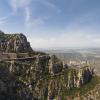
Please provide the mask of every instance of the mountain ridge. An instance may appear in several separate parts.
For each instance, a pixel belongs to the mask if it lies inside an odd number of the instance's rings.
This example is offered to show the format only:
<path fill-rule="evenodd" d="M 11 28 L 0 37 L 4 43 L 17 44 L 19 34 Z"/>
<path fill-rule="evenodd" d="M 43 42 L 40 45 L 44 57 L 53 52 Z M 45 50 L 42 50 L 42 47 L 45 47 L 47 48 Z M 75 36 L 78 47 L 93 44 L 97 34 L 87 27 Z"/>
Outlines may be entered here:
<path fill-rule="evenodd" d="M 64 91 L 67 92 L 68 90 L 72 90 L 72 92 L 74 88 L 80 88 L 91 81 L 93 77 L 94 73 L 94 72 L 90 65 L 80 65 L 80 67 L 75 69 L 73 67 L 66 64 L 54 55 L 50 55 L 45 53 L 32 50 L 32 49 L 26 37 L 22 34 L 7 34 L 0 32 L 2 33 L 0 36 L 0 45 L 1 55 L 0 67 L 2 71 L 0 73 L 0 87 L 4 87 L 0 89 L 0 99 L 5 100 L 6 95 L 7 96 L 9 100 L 54 100 L 54 99 L 58 100 L 62 100 Z M 6 60 L 2 59 L 2 58 L 7 52 L 7 55 L 5 56 Z M 33 58 L 35 59 L 23 59 L 29 57 Z M 17 58 L 15 59 L 10 59 L 12 58 Z M 5 76 L 3 76 L 4 74 L 5 72 Z M 12 77 L 14 78 L 10 78 L 10 76 Z M 10 82 L 8 81 L 9 79 L 10 81 Z"/>

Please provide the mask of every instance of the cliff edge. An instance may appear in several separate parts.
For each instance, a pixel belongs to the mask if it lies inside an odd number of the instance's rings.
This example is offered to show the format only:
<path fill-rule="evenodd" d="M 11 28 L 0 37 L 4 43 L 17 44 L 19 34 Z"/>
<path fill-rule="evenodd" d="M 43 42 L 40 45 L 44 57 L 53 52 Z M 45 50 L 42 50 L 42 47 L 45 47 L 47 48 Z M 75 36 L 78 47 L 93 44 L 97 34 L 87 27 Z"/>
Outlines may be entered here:
<path fill-rule="evenodd" d="M 66 93 L 70 90 L 80 88 L 91 81 L 93 77 L 93 70 L 90 65 L 84 65 L 84 67 L 75 69 L 65 64 L 59 59 L 54 55 L 51 56 L 51 55 L 41 52 L 33 51 L 26 37 L 22 34 L 4 34 L 6 33 L 0 31 L 0 56 L 1 54 L 0 63 L 0 87 L 3 87 L 1 88 L 0 89 L 0 99 L 5 100 L 51 100 L 66 100 L 67 96 L 70 96 L 64 93 Z M 73 100 L 75 99 L 70 99 L 69 97 L 69 100 Z"/>
<path fill-rule="evenodd" d="M 31 47 L 29 42 L 28 42 L 26 37 L 24 37 L 26 36 L 21 33 L 17 34 L 19 33 L 11 34 L 5 34 L 4 32 L 0 31 L 0 51 L 3 52 L 8 52 L 6 53 L 11 52 L 32 52 L 33 51 Z"/>

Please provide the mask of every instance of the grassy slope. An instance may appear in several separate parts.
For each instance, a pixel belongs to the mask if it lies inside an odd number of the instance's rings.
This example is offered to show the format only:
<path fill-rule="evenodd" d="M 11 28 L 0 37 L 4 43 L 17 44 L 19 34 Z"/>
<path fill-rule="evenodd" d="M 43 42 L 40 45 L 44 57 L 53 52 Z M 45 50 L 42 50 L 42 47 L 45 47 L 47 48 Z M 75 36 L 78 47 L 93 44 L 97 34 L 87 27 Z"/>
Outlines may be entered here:
<path fill-rule="evenodd" d="M 61 93 L 63 94 L 61 94 L 63 98 L 63 100 L 66 100 L 66 97 L 68 97 L 72 99 L 79 96 L 80 97 L 86 96 L 89 92 L 93 90 L 99 83 L 100 85 L 100 77 L 96 76 L 93 76 L 92 80 L 88 83 L 87 83 L 79 88 L 75 88 L 71 90 L 68 90 Z"/>

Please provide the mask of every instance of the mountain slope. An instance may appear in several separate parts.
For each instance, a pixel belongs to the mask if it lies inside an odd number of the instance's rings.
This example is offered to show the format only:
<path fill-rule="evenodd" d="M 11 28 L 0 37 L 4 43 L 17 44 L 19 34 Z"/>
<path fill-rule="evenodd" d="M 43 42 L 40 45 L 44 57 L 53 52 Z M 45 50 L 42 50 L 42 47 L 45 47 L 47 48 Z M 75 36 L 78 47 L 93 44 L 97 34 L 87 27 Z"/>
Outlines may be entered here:
<path fill-rule="evenodd" d="M 65 99 L 73 100 L 79 98 L 79 100 L 83 97 L 83 100 L 91 100 L 90 98 L 88 99 L 84 99 L 86 98 L 84 95 L 87 94 L 96 88 L 97 84 L 99 84 L 99 77 L 98 79 L 95 75 L 94 77 L 93 70 L 90 65 L 79 66 L 81 67 L 79 68 L 74 68 L 65 64 L 59 59 L 54 55 L 51 56 L 51 55 L 45 53 L 34 51 L 33 51 L 26 38 L 23 34 L 5 34 L 2 32 L 0 32 L 0 45 L 1 43 L 0 52 L 1 57 L 0 66 L 0 87 L 2 87 L 0 90 L 0 99 L 3 100 L 51 100 L 67 100 Z M 85 91 L 84 94 L 82 94 L 83 89 Z M 4 57 L 5 53 L 7 55 Z M 95 98 L 94 96 L 93 94 L 93 98 Z M 93 85 L 93 87 L 90 86 Z"/>

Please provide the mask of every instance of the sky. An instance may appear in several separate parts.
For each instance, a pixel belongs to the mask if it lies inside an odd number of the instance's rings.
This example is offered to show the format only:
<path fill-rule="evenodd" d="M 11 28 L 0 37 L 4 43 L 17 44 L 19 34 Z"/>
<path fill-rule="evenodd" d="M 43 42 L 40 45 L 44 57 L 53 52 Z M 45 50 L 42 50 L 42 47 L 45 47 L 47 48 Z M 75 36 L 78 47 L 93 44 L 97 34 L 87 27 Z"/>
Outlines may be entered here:
<path fill-rule="evenodd" d="M 28 40 L 33 48 L 55 48 L 74 47 L 100 47 L 100 0 L 0 0 L 0 29 L 6 33 L 23 33 L 27 36 Z"/>

